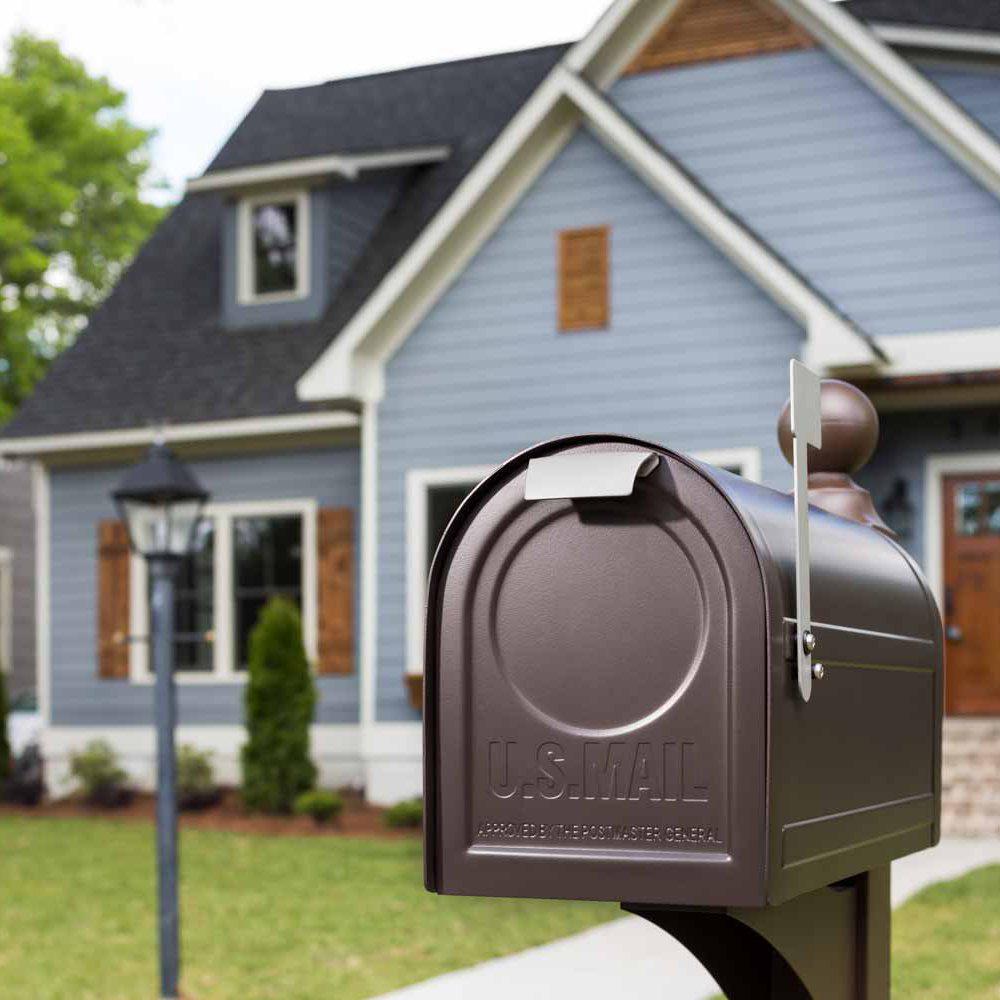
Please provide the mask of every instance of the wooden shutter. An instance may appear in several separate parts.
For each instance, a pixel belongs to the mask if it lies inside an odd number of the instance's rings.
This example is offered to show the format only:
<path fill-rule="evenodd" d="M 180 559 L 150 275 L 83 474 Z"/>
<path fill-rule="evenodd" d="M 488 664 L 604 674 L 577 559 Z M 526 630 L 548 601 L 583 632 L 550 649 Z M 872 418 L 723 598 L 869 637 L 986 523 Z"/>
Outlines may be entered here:
<path fill-rule="evenodd" d="M 605 226 L 583 229 L 565 230 L 559 233 L 559 329 L 563 332 L 606 328 L 609 321 L 609 228 Z"/>
<path fill-rule="evenodd" d="M 809 48 L 816 45 L 810 36 L 778 8 L 766 0 L 682 0 L 682 4 L 651 39 L 625 72 L 634 74 L 679 65 L 749 56 L 795 49 Z"/>
<path fill-rule="evenodd" d="M 354 664 L 354 511 L 349 508 L 329 508 L 318 511 L 318 673 L 322 675 L 340 675 L 353 673 Z"/>
<path fill-rule="evenodd" d="M 99 521 L 97 543 L 98 555 L 98 674 L 103 679 L 127 679 L 129 675 L 129 649 L 128 638 L 130 623 L 130 552 L 127 530 L 119 519 Z"/>

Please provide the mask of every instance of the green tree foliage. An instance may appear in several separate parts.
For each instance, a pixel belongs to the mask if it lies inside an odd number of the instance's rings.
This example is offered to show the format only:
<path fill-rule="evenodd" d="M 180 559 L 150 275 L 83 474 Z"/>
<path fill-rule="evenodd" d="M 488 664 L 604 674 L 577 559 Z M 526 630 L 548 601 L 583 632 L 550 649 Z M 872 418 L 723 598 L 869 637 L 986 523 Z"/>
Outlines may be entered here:
<path fill-rule="evenodd" d="M 90 77 L 81 62 L 63 54 L 56 43 L 19 32 L 10 39 L 6 66 L 0 74 L 0 422 L 6 420 L 18 403 L 28 395 L 55 355 L 70 341 L 160 219 L 163 210 L 139 199 L 150 169 L 148 145 L 153 133 L 132 124 L 124 114 L 125 95 L 102 77 Z"/>
<path fill-rule="evenodd" d="M 248 682 L 245 694 L 245 712 L 249 741 L 242 749 L 243 797 L 247 808 L 274 813 L 289 813 L 300 793 L 312 789 L 317 775 L 310 758 L 309 727 L 313 719 L 316 698 L 314 685 L 303 643 L 301 618 L 296 607 L 286 600 L 274 598 L 265 606 L 250 637 Z"/>

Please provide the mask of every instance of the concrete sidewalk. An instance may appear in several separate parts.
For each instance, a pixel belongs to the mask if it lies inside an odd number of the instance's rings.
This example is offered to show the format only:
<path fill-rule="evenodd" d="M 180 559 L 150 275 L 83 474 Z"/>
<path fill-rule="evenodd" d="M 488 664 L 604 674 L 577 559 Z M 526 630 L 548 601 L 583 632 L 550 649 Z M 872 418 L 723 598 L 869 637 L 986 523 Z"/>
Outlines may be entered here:
<path fill-rule="evenodd" d="M 571 996 L 576 1000 L 604 1000 L 609 996 L 663 997 L 672 1000 L 700 1000 L 717 992 L 716 984 L 695 959 L 673 939 L 640 918 L 629 916 L 559 941 L 442 976 L 385 995 L 384 1000 L 510 1000 L 546 1000 L 554 996 Z M 951 840 L 944 841 L 937 847 L 894 863 L 892 877 L 892 902 L 895 907 L 926 886 L 955 877 L 983 865 L 1000 862 L 1000 840 Z"/>

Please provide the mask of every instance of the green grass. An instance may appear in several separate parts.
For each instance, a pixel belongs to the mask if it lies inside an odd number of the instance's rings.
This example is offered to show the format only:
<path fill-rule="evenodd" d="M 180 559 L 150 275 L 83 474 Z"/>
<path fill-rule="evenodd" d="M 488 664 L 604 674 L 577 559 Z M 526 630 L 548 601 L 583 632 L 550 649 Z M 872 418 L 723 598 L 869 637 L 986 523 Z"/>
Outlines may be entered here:
<path fill-rule="evenodd" d="M 269 838 L 186 830 L 182 835 L 183 992 L 194 1000 L 314 1000 L 318 997 L 360 998 L 561 937 L 620 915 L 614 905 L 434 897 L 423 890 L 418 840 L 357 840 L 326 838 Z M 38 1000 L 143 1000 L 156 997 L 153 831 L 148 825 L 91 820 L 27 819 L 0 815 L 0 995 Z M 893 934 L 893 998 L 899 1000 L 1000 1000 L 1000 866 L 993 866 L 921 892 L 896 913 Z"/>
<path fill-rule="evenodd" d="M 913 898 L 897 911 L 893 927 L 893 999 L 898 1000 L 996 1000 L 1000 997 L 1000 864 L 980 869 L 954 881 L 930 887 Z"/>
<path fill-rule="evenodd" d="M 270 838 L 184 830 L 181 841 L 182 879 L 183 992 L 195 1000 L 314 1000 L 319 997 L 361 998 L 563 936 L 620 915 L 615 905 L 437 897 L 423 891 L 420 841 L 317 838 Z M 140 1000 L 157 997 L 153 833 L 148 825 L 89 820 L 27 819 L 0 815 L 0 992 L 3 996 L 48 1000 Z"/>

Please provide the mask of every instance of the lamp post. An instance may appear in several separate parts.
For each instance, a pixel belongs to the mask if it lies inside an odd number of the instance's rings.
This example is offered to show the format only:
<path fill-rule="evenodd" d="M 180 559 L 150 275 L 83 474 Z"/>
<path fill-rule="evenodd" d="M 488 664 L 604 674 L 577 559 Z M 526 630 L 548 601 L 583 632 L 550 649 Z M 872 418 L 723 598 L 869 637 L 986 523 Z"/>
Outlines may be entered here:
<path fill-rule="evenodd" d="M 159 440 L 152 445 L 144 458 L 127 471 L 111 496 L 128 531 L 131 549 L 146 560 L 151 581 L 150 616 L 150 637 L 153 669 L 155 674 L 155 708 L 157 739 L 157 837 L 159 949 L 161 996 L 166 1000 L 178 998 L 179 958 L 179 917 L 177 875 L 177 808 L 174 734 L 176 718 L 174 675 L 174 588 L 178 564 L 192 549 L 195 531 L 208 495 L 191 471 Z"/>

